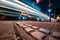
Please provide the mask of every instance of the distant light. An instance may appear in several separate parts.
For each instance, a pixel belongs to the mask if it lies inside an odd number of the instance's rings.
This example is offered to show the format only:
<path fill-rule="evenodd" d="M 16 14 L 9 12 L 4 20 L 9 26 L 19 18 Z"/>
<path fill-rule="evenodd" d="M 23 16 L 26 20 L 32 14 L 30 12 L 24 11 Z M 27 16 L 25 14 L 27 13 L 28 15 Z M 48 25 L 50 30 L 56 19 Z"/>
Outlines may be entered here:
<path fill-rule="evenodd" d="M 51 12 L 51 9 L 48 9 L 48 12 Z"/>
<path fill-rule="evenodd" d="M 36 0 L 36 4 L 40 3 L 42 0 Z"/>
<path fill-rule="evenodd" d="M 23 17 L 23 21 L 25 18 L 26 17 Z"/>
<path fill-rule="evenodd" d="M 23 15 L 22 19 L 25 20 L 28 18 L 24 16 Z"/>
<path fill-rule="evenodd" d="M 36 17 L 37 21 L 41 20 L 40 19 Z"/>
<path fill-rule="evenodd" d="M 59 20 L 59 17 L 57 17 L 57 20 Z"/>

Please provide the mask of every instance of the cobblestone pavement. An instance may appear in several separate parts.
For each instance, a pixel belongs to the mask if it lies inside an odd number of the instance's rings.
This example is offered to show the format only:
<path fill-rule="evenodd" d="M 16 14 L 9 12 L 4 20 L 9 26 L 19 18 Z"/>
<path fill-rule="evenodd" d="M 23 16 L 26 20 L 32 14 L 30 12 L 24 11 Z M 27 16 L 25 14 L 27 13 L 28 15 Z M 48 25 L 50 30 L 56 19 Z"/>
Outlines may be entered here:
<path fill-rule="evenodd" d="M 21 22 L 16 22 L 16 24 L 19 24 L 19 27 L 20 25 L 24 30 L 25 32 L 26 30 L 27 34 L 28 34 L 33 37 L 39 40 L 60 40 L 60 35 L 59 37 L 60 33 L 60 27 L 59 23 L 51 22 L 52 23 L 48 22 L 39 22 L 35 23 L 37 22 L 33 22 L 29 21 L 31 22 L 23 22 L 20 24 L 19 23 Z M 21 26 L 22 24 L 24 25 L 22 26 Z M 24 26 L 25 26 L 25 27 L 24 28 Z M 41 26 L 42 26 L 42 27 L 41 28 Z"/>
<path fill-rule="evenodd" d="M 10 21 L 0 21 L 0 40 L 16 40 L 16 39 L 15 36 L 16 38 L 15 34 L 12 22 Z"/>
<path fill-rule="evenodd" d="M 54 22 L 50 22 L 52 23 L 48 22 L 42 22 L 28 21 L 0 21 L 0 40 L 60 40 L 60 23 Z"/>

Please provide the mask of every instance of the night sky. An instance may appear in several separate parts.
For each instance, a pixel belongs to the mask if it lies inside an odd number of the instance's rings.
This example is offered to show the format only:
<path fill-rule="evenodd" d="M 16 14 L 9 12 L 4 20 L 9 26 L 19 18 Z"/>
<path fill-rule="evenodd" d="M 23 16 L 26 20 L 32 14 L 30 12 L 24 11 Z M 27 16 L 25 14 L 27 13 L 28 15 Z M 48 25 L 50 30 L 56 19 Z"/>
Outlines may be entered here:
<path fill-rule="evenodd" d="M 38 4 L 37 5 L 42 9 L 40 10 L 44 10 L 48 9 L 48 4 L 49 0 L 43 0 Z M 60 0 L 51 0 L 52 6 L 51 7 L 52 9 L 59 8 L 60 8 Z M 35 2 L 35 0 L 31 0 L 34 2 Z"/>

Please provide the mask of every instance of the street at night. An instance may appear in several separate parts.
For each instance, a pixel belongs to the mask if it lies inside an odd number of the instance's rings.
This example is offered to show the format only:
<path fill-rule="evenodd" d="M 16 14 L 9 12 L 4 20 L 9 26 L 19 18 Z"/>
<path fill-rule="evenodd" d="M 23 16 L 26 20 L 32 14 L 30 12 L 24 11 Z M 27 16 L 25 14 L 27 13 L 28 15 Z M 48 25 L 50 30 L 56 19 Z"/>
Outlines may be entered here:
<path fill-rule="evenodd" d="M 51 23 L 53 22 L 42 22 L 28 21 L 0 21 L 0 40 L 59 40 L 60 38 L 59 34 L 60 36 L 60 23 L 56 22 Z"/>
<path fill-rule="evenodd" d="M 60 6 L 59 3 L 60 5 L 60 0 L 0 0 L 0 40 L 60 40 Z"/>

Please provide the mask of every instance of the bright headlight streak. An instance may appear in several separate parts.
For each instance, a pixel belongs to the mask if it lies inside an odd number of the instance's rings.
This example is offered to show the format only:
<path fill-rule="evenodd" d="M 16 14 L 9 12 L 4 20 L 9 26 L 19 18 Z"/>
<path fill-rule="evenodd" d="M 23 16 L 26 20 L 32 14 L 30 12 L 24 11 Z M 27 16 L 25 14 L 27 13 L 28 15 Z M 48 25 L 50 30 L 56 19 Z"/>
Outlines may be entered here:
<path fill-rule="evenodd" d="M 25 4 L 19 1 L 13 0 L 15 1 L 10 1 L 18 5 L 24 6 L 25 8 L 25 5 L 27 9 L 28 8 L 32 10 L 33 11 L 37 12 L 38 14 L 38 11 L 32 9 L 32 8 Z"/>
<path fill-rule="evenodd" d="M 2 7 L 14 10 L 21 11 L 16 9 L 15 9 L 5 5 L 0 5 Z M 28 12 L 27 11 L 27 13 L 28 13 Z"/>
<path fill-rule="evenodd" d="M 6 2 L 8 4 L 18 8 L 18 9 L 21 8 L 23 9 L 23 8 L 27 11 L 29 11 L 33 13 L 38 13 L 36 12 L 31 10 L 21 6 L 15 4 L 5 0 L 4 2 Z M 22 9 L 20 9 L 20 10 L 21 10 Z"/>
<path fill-rule="evenodd" d="M 25 7 L 25 6 L 33 11 L 34 11 L 36 10 L 34 10 L 30 8 L 26 5 L 21 2 L 19 4 L 19 0 L 18 2 L 13 0 L 12 1 L 10 0 L 7 1 L 14 3 L 18 5 L 20 5 L 24 7 Z M 36 12 L 37 12 L 38 11 L 36 11 Z"/>
<path fill-rule="evenodd" d="M 40 12 L 35 9 L 21 2 L 17 0 L 13 0 L 15 1 L 20 4 L 21 4 L 29 8 L 30 9 L 35 10 L 33 11 Z"/>
<path fill-rule="evenodd" d="M 4 2 L 0 1 L 1 5 L 0 3 L 0 6 L 5 8 L 17 10 L 18 9 L 10 8 L 12 7 L 8 5 L 10 4 L 6 5 L 8 3 L 6 2 L 2 1 Z M 4 3 L 4 4 L 3 5 L 3 3 Z"/>
<path fill-rule="evenodd" d="M 15 0 L 13 1 L 15 1 L 20 4 L 16 4 L 18 5 L 21 4 L 29 8 L 30 9 L 32 9 L 32 10 L 36 12 L 36 14 L 39 14 L 40 12 L 34 9 L 34 10 L 33 9 L 34 8 L 27 6 L 29 5 L 26 5 L 23 3 L 19 1 Z"/>
<path fill-rule="evenodd" d="M 19 6 L 18 5 L 18 7 L 19 7 Z M 39 14 L 39 13 L 38 12 L 38 14 Z"/>
<path fill-rule="evenodd" d="M 5 6 L 0 6 L 2 7 L 10 9 L 12 9 L 14 8 L 10 8 Z M 17 10 L 17 9 L 13 9 L 15 10 Z M 18 11 L 19 11 L 20 10 L 18 10 Z M 17 13 L 16 12 L 16 14 L 17 14 Z M 32 13 L 32 15 L 33 15 L 33 14 Z"/>
<path fill-rule="evenodd" d="M 10 8 L 8 7 L 10 6 L 7 7 L 6 5 L 5 9 L 6 8 L 11 9 L 17 10 L 18 11 L 23 10 L 15 7 L 17 9 L 11 8 L 11 6 L 10 7 Z M 15 6 L 13 5 L 6 2 L 3 2 L 5 4 L 6 3 L 7 5 L 9 5 Z M 31 11 L 30 13 L 34 15 Z M 27 12 L 29 13 L 28 10 Z M 37 13 L 37 15 L 38 15 L 38 14 Z"/>
<path fill-rule="evenodd" d="M 46 15 L 41 13 L 40 11 L 40 13 L 38 12 L 33 11 L 33 12 L 31 11 L 33 10 L 28 10 L 33 13 L 36 13 L 39 17 L 40 16 L 46 18 L 48 18 L 48 16 L 46 16 Z M 19 9 L 20 7 L 20 6 L 16 4 L 13 5 L 16 7 L 17 7 L 17 9 L 21 10 Z M 12 4 L 14 3 L 8 2 L 11 4 Z M 23 7 L 23 8 L 27 9 L 24 7 Z M 3 1 L 4 1 L 5 0 L 3 0 Z M 5 1 L 6 3 L 6 0 Z M 27 10 L 26 9 L 26 11 L 27 11 Z"/>
<path fill-rule="evenodd" d="M 45 15 L 44 13 L 40 12 L 40 15 L 41 17 L 49 19 L 49 16 Z"/>

